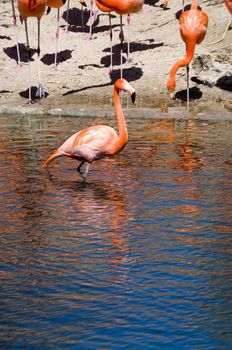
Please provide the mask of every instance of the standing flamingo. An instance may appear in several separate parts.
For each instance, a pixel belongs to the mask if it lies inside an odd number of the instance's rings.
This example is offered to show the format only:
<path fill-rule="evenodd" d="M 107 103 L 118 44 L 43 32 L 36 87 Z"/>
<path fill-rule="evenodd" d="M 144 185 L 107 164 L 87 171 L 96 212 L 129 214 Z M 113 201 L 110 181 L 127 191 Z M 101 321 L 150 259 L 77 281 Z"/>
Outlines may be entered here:
<path fill-rule="evenodd" d="M 111 157 L 119 153 L 126 145 L 128 141 L 128 133 L 119 95 L 119 91 L 125 91 L 130 95 L 133 102 L 135 101 L 135 89 L 124 79 L 117 79 L 114 85 L 114 102 L 118 126 L 119 134 L 111 127 L 104 125 L 96 125 L 82 130 L 76 133 L 69 138 L 56 150 L 51 154 L 45 162 L 43 166 L 47 166 L 50 161 L 59 156 L 66 156 L 78 160 L 80 163 L 77 170 L 84 180 L 88 173 L 91 162 L 107 157 Z M 87 163 L 85 172 L 81 173 L 81 168 L 85 163 Z"/>
<path fill-rule="evenodd" d="M 31 83 L 31 71 L 30 64 L 31 56 L 28 33 L 27 22 L 28 17 L 35 17 L 37 18 L 38 26 L 38 36 L 37 59 L 38 81 L 38 85 L 37 90 L 36 97 L 42 98 L 44 95 L 43 86 L 42 88 L 40 73 L 40 21 L 45 12 L 47 1 L 48 0 L 39 0 L 35 1 L 27 0 L 18 0 L 18 11 L 19 9 L 21 23 L 25 22 L 25 28 L 27 44 L 28 55 L 29 71 L 29 80 Z M 30 82 L 29 91 L 29 103 L 32 103 L 31 92 L 31 84 Z"/>
<path fill-rule="evenodd" d="M 216 44 L 224 40 L 225 37 L 227 32 L 229 29 L 232 22 L 232 0 L 224 0 L 225 4 L 228 9 L 228 12 L 229 10 L 231 16 L 230 17 L 228 24 L 224 33 L 221 39 L 218 40 L 211 43 L 209 44 L 212 45 Z"/>
<path fill-rule="evenodd" d="M 66 0 L 47 0 L 47 5 L 48 7 L 47 12 L 48 15 L 51 10 L 51 8 L 57 8 L 57 21 L 56 38 L 56 42 L 55 55 L 54 66 L 53 66 L 56 71 L 57 69 L 58 64 L 57 61 L 58 43 L 59 37 L 59 29 L 60 11 L 60 7 L 61 7 L 65 4 Z"/>
<path fill-rule="evenodd" d="M 121 48 L 120 53 L 121 79 L 122 77 L 122 65 L 123 47 L 124 35 L 122 25 L 122 15 L 129 15 L 127 14 L 137 13 L 141 11 L 144 3 L 144 0 L 98 0 L 99 4 L 106 7 L 120 15 L 120 34 Z M 128 23 L 129 25 L 129 21 L 128 19 Z"/>
<path fill-rule="evenodd" d="M 187 70 L 187 103 L 189 106 L 189 64 L 193 58 L 196 44 L 200 44 L 205 37 L 208 23 L 208 17 L 206 13 L 198 9 L 198 0 L 193 0 L 191 7 L 191 9 L 182 13 L 179 19 L 181 36 L 186 45 L 186 56 L 182 59 L 178 60 L 171 69 L 169 79 L 167 83 L 167 88 L 169 92 L 171 97 L 173 97 L 173 92 L 175 89 L 176 83 L 175 76 L 178 69 L 186 66 Z"/>

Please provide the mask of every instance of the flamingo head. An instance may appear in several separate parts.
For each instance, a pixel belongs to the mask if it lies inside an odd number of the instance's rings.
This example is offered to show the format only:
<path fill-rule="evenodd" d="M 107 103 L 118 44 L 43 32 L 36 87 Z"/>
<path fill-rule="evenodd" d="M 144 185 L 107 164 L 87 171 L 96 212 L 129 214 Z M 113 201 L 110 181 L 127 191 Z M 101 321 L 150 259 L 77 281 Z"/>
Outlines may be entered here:
<path fill-rule="evenodd" d="M 167 88 L 169 92 L 171 99 L 175 98 L 174 97 L 174 92 L 176 85 L 175 79 L 171 78 L 170 77 L 167 83 Z"/>
<path fill-rule="evenodd" d="M 123 91 L 128 93 L 131 97 L 132 102 L 134 103 L 136 98 L 136 93 L 134 88 L 130 85 L 126 79 L 121 78 L 117 80 L 116 81 L 114 84 L 115 89 L 119 91 Z"/>

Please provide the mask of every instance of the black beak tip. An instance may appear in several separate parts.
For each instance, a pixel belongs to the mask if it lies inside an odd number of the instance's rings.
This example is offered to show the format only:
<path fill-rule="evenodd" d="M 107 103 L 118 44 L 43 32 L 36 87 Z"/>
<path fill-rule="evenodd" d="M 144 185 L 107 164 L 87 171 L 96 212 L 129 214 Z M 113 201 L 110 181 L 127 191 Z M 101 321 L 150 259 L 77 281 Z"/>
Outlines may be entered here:
<path fill-rule="evenodd" d="M 134 104 L 136 97 L 136 92 L 133 92 L 131 96 L 131 99 Z"/>
<path fill-rule="evenodd" d="M 84 2 L 81 4 L 85 7 L 87 7 L 87 6 L 86 2 Z"/>

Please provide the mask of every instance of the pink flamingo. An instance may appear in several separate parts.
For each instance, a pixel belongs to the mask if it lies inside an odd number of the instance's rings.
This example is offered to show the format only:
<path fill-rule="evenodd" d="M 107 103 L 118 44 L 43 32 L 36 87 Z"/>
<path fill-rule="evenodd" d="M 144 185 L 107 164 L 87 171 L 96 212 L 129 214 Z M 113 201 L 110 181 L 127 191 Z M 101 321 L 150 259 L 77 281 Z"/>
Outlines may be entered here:
<path fill-rule="evenodd" d="M 169 92 L 171 97 L 173 97 L 173 92 L 175 89 L 176 83 L 175 76 L 178 69 L 185 66 L 187 67 L 187 103 L 189 106 L 189 64 L 193 58 L 196 44 L 200 44 L 204 40 L 208 23 L 208 17 L 206 13 L 198 9 L 198 0 L 193 0 L 191 7 L 191 9 L 182 13 L 179 19 L 181 36 L 186 45 L 186 56 L 182 59 L 178 60 L 171 69 L 169 79 L 167 83 L 167 88 Z"/>
<path fill-rule="evenodd" d="M 114 102 L 118 126 L 119 134 L 111 127 L 104 125 L 96 125 L 82 130 L 76 133 L 69 138 L 56 150 L 48 157 L 44 164 L 46 167 L 55 157 L 66 156 L 75 159 L 80 162 L 77 170 L 84 180 L 85 180 L 89 170 L 90 164 L 94 161 L 107 157 L 111 157 L 119 153 L 126 145 L 128 141 L 128 132 L 120 100 L 119 93 L 121 91 L 125 91 L 130 95 L 133 102 L 135 101 L 135 89 L 124 79 L 117 79 L 114 85 Z M 85 162 L 87 164 L 85 172 L 81 173 L 81 169 Z"/>
<path fill-rule="evenodd" d="M 37 62 L 38 66 L 38 86 L 37 90 L 36 97 L 42 98 L 44 95 L 43 86 L 42 88 L 40 73 L 40 65 L 39 67 L 40 59 L 40 21 L 45 12 L 47 1 L 48 0 L 38 0 L 35 2 L 30 1 L 32 0 L 18 0 L 18 11 L 19 9 L 21 23 L 25 22 L 25 28 L 27 44 L 28 53 L 29 73 L 29 80 L 31 80 L 31 75 L 30 70 L 31 72 L 30 64 L 31 56 L 30 49 L 28 32 L 27 23 L 27 18 L 30 17 L 35 17 L 37 18 L 38 26 L 38 43 L 37 52 L 38 58 Z M 31 86 L 29 86 L 29 103 L 32 103 L 31 92 Z"/>

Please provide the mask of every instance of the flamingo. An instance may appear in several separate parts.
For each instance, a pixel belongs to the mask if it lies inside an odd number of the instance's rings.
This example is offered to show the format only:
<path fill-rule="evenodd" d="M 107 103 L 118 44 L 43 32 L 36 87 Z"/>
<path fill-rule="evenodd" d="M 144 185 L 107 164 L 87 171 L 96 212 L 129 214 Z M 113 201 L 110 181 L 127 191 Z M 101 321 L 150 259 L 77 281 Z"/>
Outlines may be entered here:
<path fill-rule="evenodd" d="M 172 66 L 167 84 L 167 88 L 170 94 L 171 98 L 173 98 L 173 92 L 175 89 L 176 83 L 175 76 L 178 69 L 186 66 L 187 70 L 187 103 L 189 106 L 189 64 L 193 58 L 196 44 L 200 44 L 204 40 L 206 33 L 208 22 L 208 17 L 206 13 L 198 9 L 198 0 L 193 0 L 191 7 L 191 9 L 182 13 L 179 19 L 181 36 L 186 45 L 186 56 L 182 59 L 179 60 Z"/>
<path fill-rule="evenodd" d="M 119 153 L 126 145 L 128 141 L 128 132 L 120 100 L 119 93 L 121 91 L 125 91 L 130 95 L 133 102 L 135 101 L 136 94 L 134 89 L 125 79 L 119 78 L 114 84 L 114 103 L 118 125 L 119 134 L 111 127 L 104 125 L 96 125 L 82 130 L 74 134 L 70 137 L 56 150 L 48 157 L 44 164 L 45 168 L 55 157 L 65 156 L 73 158 L 80 162 L 79 166 L 77 168 L 78 172 L 83 178 L 85 180 L 89 170 L 90 164 L 94 161 L 107 157 L 111 157 Z M 87 162 L 85 172 L 81 172 L 81 167 Z"/>
<path fill-rule="evenodd" d="M 38 35 L 37 60 L 38 80 L 38 84 L 36 96 L 40 98 L 44 97 L 44 93 L 43 88 L 41 83 L 40 70 L 40 65 L 39 67 L 40 59 L 40 21 L 45 12 L 47 1 L 48 0 L 38 0 L 34 2 L 30 0 L 18 0 L 18 8 L 20 15 L 20 19 L 21 23 L 25 22 L 25 28 L 27 44 L 28 55 L 29 71 L 29 82 L 31 79 L 31 75 L 30 70 L 31 72 L 30 64 L 31 56 L 30 51 L 29 38 L 28 34 L 27 21 L 28 17 L 35 17 L 37 18 L 38 26 Z M 31 96 L 31 85 L 30 83 L 29 90 L 29 103 L 33 103 Z"/>
<path fill-rule="evenodd" d="M 121 69 L 120 67 L 121 75 L 121 79 L 122 77 L 122 66 L 123 46 L 124 36 L 122 26 L 122 15 L 129 15 L 133 13 L 136 13 L 141 12 L 144 2 L 144 0 L 97 0 L 100 5 L 104 6 L 112 11 L 113 11 L 120 15 L 120 39 L 121 43 L 120 62 Z M 129 25 L 130 21 L 128 18 L 128 23 Z M 128 56 L 128 60 L 129 62 L 129 58 Z"/>
<path fill-rule="evenodd" d="M 67 0 L 47 0 L 47 5 L 48 7 L 47 12 L 48 15 L 51 10 L 51 8 L 57 8 L 57 21 L 56 38 L 56 42 L 55 55 L 54 66 L 53 66 L 56 71 L 57 69 L 58 64 L 57 61 L 58 43 L 59 37 L 59 27 L 60 11 L 60 7 L 64 5 L 66 1 Z"/>
<path fill-rule="evenodd" d="M 225 37 L 227 32 L 229 29 L 232 22 L 232 0 L 224 0 L 226 6 L 231 15 L 227 26 L 225 31 L 221 39 L 218 40 L 211 43 L 209 44 L 212 45 L 216 44 L 224 40 Z"/>

